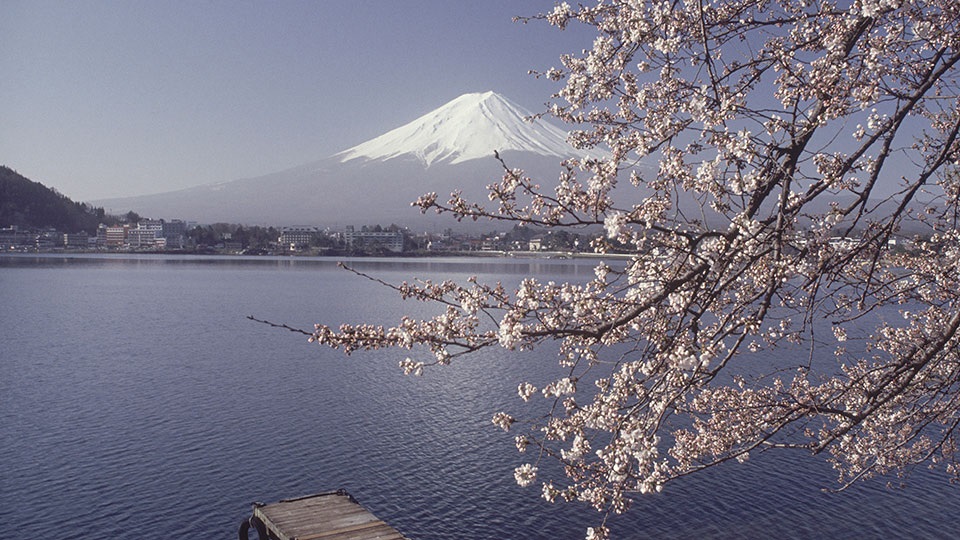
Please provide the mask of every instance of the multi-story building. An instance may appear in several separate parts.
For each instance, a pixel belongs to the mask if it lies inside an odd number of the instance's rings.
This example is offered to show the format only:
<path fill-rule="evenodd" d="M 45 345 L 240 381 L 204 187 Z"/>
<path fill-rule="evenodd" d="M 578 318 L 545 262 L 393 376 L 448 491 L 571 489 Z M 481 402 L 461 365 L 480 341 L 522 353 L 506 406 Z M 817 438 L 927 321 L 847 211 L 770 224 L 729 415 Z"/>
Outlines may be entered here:
<path fill-rule="evenodd" d="M 167 221 L 162 221 L 162 237 L 166 239 L 167 246 L 180 248 L 184 246 L 186 242 L 187 230 L 187 223 L 178 219 Z"/>
<path fill-rule="evenodd" d="M 67 248 L 87 248 L 89 244 L 89 236 L 87 232 L 81 232 L 79 233 L 65 233 L 63 236 L 63 245 Z"/>
<path fill-rule="evenodd" d="M 286 227 L 282 229 L 278 239 L 278 244 L 283 247 L 292 250 L 297 250 L 308 246 L 316 239 L 319 234 L 319 230 L 315 227 Z"/>
<path fill-rule="evenodd" d="M 137 225 L 137 229 L 144 229 L 157 231 L 159 234 L 156 236 L 162 236 L 163 224 L 163 220 L 141 220 Z"/>
<path fill-rule="evenodd" d="M 353 249 L 376 250 L 380 249 L 397 253 L 402 252 L 404 248 L 404 236 L 402 232 L 396 231 L 372 231 L 366 230 L 356 231 L 353 226 L 347 226 L 344 235 L 344 239 L 345 243 L 349 249 Z"/>
<path fill-rule="evenodd" d="M 35 235 L 26 230 L 22 230 L 15 226 L 0 229 L 0 248 L 5 250 L 16 249 L 32 244 L 34 240 Z"/>
<path fill-rule="evenodd" d="M 125 224 L 124 225 L 110 226 L 105 227 L 104 232 L 105 246 L 109 248 L 120 248 L 127 242 L 127 233 L 130 229 L 129 225 Z"/>
<path fill-rule="evenodd" d="M 44 229 L 46 230 L 39 231 L 35 238 L 35 247 L 38 249 L 49 249 L 61 246 L 63 238 L 61 233 L 54 229 Z"/>
<path fill-rule="evenodd" d="M 162 220 L 142 220 L 137 225 L 137 227 L 128 229 L 127 234 L 127 245 L 132 248 L 165 249 L 168 244 L 167 239 L 164 233 L 165 222 Z M 182 236 L 177 241 L 178 246 L 182 245 Z"/>
<path fill-rule="evenodd" d="M 126 244 L 132 248 L 151 248 L 155 246 L 157 239 L 157 234 L 158 230 L 153 228 L 131 228 L 127 230 Z"/>

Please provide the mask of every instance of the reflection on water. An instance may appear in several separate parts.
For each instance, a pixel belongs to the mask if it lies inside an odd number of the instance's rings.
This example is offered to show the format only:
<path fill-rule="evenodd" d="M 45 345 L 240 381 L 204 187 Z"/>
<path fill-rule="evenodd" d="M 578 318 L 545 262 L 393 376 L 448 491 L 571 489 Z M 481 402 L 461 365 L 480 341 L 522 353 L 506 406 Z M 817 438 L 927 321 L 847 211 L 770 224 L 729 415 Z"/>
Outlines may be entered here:
<path fill-rule="evenodd" d="M 48 254 L 0 254 L 0 268 L 7 267 L 73 265 L 174 266 L 209 266 L 260 269 L 266 268 L 303 270 L 314 269 L 326 270 L 338 267 L 341 263 L 358 270 L 365 271 L 411 272 L 430 274 L 454 273 L 471 275 L 490 274 L 572 276 L 593 276 L 593 269 L 598 261 L 594 259 L 561 259 L 494 257 L 479 256 L 470 258 L 456 257 L 403 258 L 347 257 L 225 256 L 189 255 L 119 254 L 72 254 L 68 255 Z"/>
<path fill-rule="evenodd" d="M 490 424 L 491 414 L 502 409 L 521 416 L 535 411 L 515 396 L 518 381 L 542 382 L 557 376 L 558 368 L 550 348 L 515 355 L 494 349 L 418 378 L 403 377 L 396 364 L 408 351 L 382 351 L 345 358 L 337 352 L 307 344 L 301 337 L 246 321 L 246 314 L 308 328 L 314 322 L 397 321 L 402 314 L 431 308 L 419 302 L 403 302 L 375 283 L 337 269 L 337 260 L 276 257 L 62 256 L 0 256 L 0 424 L 0 503 L 6 528 L 28 537 L 103 538 L 232 537 L 253 500 L 266 501 L 346 487 L 372 511 L 415 539 L 579 538 L 597 516 L 585 508 L 547 504 L 534 489 L 521 489 L 513 483 L 512 468 L 530 457 L 517 454 L 511 437 Z M 621 538 L 960 538 L 960 496 L 940 475 L 920 469 L 904 491 L 888 491 L 881 482 L 860 485 L 840 495 L 820 491 L 835 481 L 828 464 L 802 455 L 774 451 L 676 483 L 660 496 L 639 498 L 630 514 L 612 520 Z M 518 281 L 528 274 L 542 279 L 590 280 L 594 261 L 479 259 L 352 259 L 348 264 L 390 282 L 419 277 Z"/>

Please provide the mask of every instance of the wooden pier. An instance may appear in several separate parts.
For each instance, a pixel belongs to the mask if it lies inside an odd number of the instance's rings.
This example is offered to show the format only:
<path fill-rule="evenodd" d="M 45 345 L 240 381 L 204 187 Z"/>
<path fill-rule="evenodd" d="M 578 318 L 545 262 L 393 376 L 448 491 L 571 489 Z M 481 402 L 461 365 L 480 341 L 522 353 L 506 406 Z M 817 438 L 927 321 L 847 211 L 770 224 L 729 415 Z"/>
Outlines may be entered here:
<path fill-rule="evenodd" d="M 239 540 L 249 540 L 249 529 L 253 527 L 261 540 L 406 540 L 400 533 L 361 506 L 354 498 L 344 491 L 324 493 L 267 504 L 254 503 L 252 516 L 241 524 L 239 531 Z"/>

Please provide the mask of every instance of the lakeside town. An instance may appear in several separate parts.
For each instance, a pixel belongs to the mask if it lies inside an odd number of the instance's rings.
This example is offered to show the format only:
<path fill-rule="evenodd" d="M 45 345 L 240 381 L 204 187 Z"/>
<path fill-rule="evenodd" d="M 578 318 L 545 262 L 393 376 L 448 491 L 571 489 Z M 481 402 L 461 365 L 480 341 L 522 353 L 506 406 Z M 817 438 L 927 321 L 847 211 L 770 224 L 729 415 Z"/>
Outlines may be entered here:
<path fill-rule="evenodd" d="M 111 225 L 100 224 L 93 235 L 85 231 L 65 232 L 52 228 L 38 228 L 11 226 L 0 228 L 0 253 L 73 252 L 172 253 L 226 255 L 287 255 L 310 256 L 338 255 L 361 256 L 425 256 L 451 254 L 479 254 L 500 255 L 518 253 L 546 256 L 587 256 L 594 253 L 590 242 L 596 235 L 516 226 L 510 231 L 473 234 L 446 229 L 441 232 L 412 232 L 409 228 L 396 225 L 348 226 L 339 229 L 310 226 L 282 227 L 219 223 L 208 225 L 177 219 L 144 219 L 131 212 L 122 218 L 127 222 Z M 911 251 L 921 238 L 902 237 L 887 239 L 888 246 L 896 251 Z M 828 240 L 834 248 L 843 251 L 856 247 L 857 240 L 835 235 Z M 806 244 L 807 238 L 802 232 L 793 242 L 799 246 Z M 616 245 L 608 245 L 609 253 L 623 252 Z"/>
<path fill-rule="evenodd" d="M 67 232 L 51 228 L 38 228 L 11 226 L 0 228 L 0 252 L 105 252 L 184 253 L 235 255 L 360 255 L 385 256 L 474 252 L 578 252 L 587 247 L 592 236 L 559 231 L 542 232 L 519 226 L 510 231 L 470 234 L 447 229 L 441 232 L 413 232 L 408 228 L 396 225 L 346 226 L 340 229 L 300 226 L 296 227 L 252 226 L 220 223 L 208 225 L 177 219 L 143 219 L 133 213 L 125 216 L 126 222 L 113 225 L 99 224 L 94 235 L 85 231 Z"/>

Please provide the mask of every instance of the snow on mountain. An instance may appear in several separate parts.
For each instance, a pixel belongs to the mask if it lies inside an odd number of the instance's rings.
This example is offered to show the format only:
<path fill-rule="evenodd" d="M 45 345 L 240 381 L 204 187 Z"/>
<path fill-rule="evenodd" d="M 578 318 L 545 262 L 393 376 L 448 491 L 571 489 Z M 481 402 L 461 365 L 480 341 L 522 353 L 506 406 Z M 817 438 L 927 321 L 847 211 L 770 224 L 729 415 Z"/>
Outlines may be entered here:
<path fill-rule="evenodd" d="M 529 120 L 534 114 L 493 91 L 465 94 L 405 125 L 335 155 L 342 163 L 359 158 L 375 160 L 387 160 L 410 154 L 428 167 L 439 162 L 454 164 L 480 158 L 488 158 L 496 151 L 519 151 L 548 156 L 568 157 L 575 154 L 566 140 L 566 132 L 542 120 Z"/>

